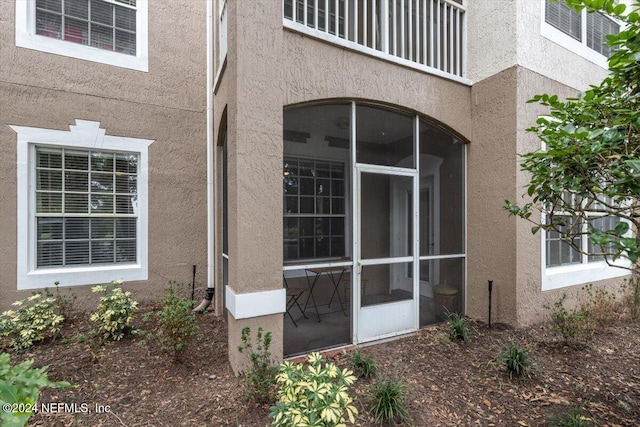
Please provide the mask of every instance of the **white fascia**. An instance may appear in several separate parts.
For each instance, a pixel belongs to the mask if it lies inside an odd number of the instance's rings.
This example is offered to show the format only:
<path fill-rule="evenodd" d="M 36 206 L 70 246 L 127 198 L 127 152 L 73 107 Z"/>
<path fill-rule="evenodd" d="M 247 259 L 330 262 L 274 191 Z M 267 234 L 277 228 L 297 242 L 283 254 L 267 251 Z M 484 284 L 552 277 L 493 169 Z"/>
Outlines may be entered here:
<path fill-rule="evenodd" d="M 286 289 L 283 288 L 275 290 L 249 293 L 237 294 L 228 286 L 226 286 L 225 298 L 226 306 L 232 316 L 237 320 L 275 314 L 281 314 L 285 312 L 286 308 Z"/>
<path fill-rule="evenodd" d="M 36 34 L 35 21 L 35 0 L 16 0 L 15 39 L 16 46 L 93 62 L 101 63 L 139 71 L 148 72 L 148 0 L 138 0 L 136 4 L 136 56 L 106 50 L 39 35 Z"/>
<path fill-rule="evenodd" d="M 17 290 L 36 289 L 52 286 L 56 280 L 63 286 L 69 286 L 108 283 L 116 279 L 128 281 L 148 280 L 148 147 L 154 140 L 112 136 L 106 135 L 105 129 L 100 128 L 100 123 L 76 119 L 76 124 L 69 126 L 70 130 L 66 131 L 19 126 L 10 126 L 17 134 Z M 47 268 L 36 268 L 35 251 L 36 232 L 34 219 L 35 209 L 35 167 L 31 167 L 35 161 L 35 145 L 41 146 L 62 147 L 137 153 L 139 157 L 138 172 L 137 263 L 133 264 Z"/>

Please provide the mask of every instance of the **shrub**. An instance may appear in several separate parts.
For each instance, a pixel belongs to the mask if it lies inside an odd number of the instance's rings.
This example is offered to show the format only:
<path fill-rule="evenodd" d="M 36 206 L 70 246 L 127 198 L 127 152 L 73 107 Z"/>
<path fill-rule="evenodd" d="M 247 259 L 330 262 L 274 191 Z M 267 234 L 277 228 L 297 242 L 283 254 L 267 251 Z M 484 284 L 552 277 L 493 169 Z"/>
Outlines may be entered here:
<path fill-rule="evenodd" d="M 450 336 L 452 340 L 457 341 L 468 341 L 475 332 L 464 317 L 459 314 L 455 312 L 450 312 L 445 309 L 445 313 L 450 331 Z"/>
<path fill-rule="evenodd" d="M 60 314 L 66 319 L 70 317 L 73 306 L 77 298 L 76 294 L 66 295 L 60 292 L 59 287 L 59 283 L 57 280 L 54 284 L 56 290 L 55 294 L 51 293 L 47 287 L 44 290 L 45 295 L 48 299 L 49 297 L 54 298 L 59 314 Z"/>
<path fill-rule="evenodd" d="M 60 388 L 71 386 L 66 382 L 53 382 L 48 379 L 45 372 L 47 367 L 35 369 L 31 367 L 33 360 L 23 362 L 14 366 L 10 366 L 10 356 L 3 352 L 0 356 L 0 404 L 3 408 L 0 412 L 0 425 L 7 426 L 24 426 L 35 411 L 40 389 L 44 387 L 53 387 Z M 10 405 L 11 411 L 4 410 L 4 405 Z"/>
<path fill-rule="evenodd" d="M 583 413 L 583 407 L 581 404 L 580 406 L 572 408 L 569 412 L 564 414 L 553 417 L 549 420 L 549 425 L 552 427 L 583 427 L 592 426 L 593 422 L 591 418 L 586 417 Z"/>
<path fill-rule="evenodd" d="M 93 287 L 92 291 L 96 293 L 104 293 L 100 300 L 97 311 L 92 314 L 90 318 L 91 321 L 100 322 L 98 333 L 101 333 L 104 339 L 121 340 L 129 330 L 135 312 L 138 308 L 138 303 L 131 298 L 131 292 L 121 290 L 122 280 L 116 280 L 107 285 L 101 285 Z"/>
<path fill-rule="evenodd" d="M 369 398 L 370 403 L 369 410 L 377 423 L 381 423 L 386 422 L 390 424 L 399 421 L 405 424 L 412 425 L 412 419 L 406 406 L 407 390 L 406 385 L 395 372 L 386 377 L 378 376 L 376 380 L 369 388 L 370 397 Z"/>
<path fill-rule="evenodd" d="M 618 319 L 618 305 L 616 301 L 616 295 L 613 293 L 601 288 L 594 289 L 591 283 L 582 288 L 587 294 L 586 301 L 582 302 L 579 309 L 583 316 L 593 322 L 602 327 L 612 325 Z"/>
<path fill-rule="evenodd" d="M 499 356 L 499 360 L 506 367 L 511 378 L 514 375 L 518 377 L 522 376 L 528 373 L 532 365 L 532 361 L 527 350 L 512 342 L 505 344 L 503 349 Z"/>
<path fill-rule="evenodd" d="M 348 393 L 348 388 L 355 382 L 356 378 L 350 370 L 341 370 L 332 363 L 325 362 L 319 353 L 311 353 L 307 359 L 308 367 L 301 364 L 296 364 L 286 361 L 281 364 L 276 379 L 279 386 L 277 391 L 278 401 L 271 409 L 270 416 L 273 420 L 272 426 L 277 427 L 303 426 L 316 426 L 329 427 L 345 425 L 345 414 L 351 424 L 355 422 L 355 417 L 358 413 L 357 409 L 352 403 L 352 399 Z"/>
<path fill-rule="evenodd" d="M 552 327 L 555 334 L 559 334 L 563 337 L 565 344 L 571 345 L 580 340 L 589 340 L 593 334 L 593 321 L 580 310 L 577 309 L 567 310 L 564 305 L 567 296 L 563 293 L 562 297 L 551 305 L 544 305 L 544 308 L 548 310 Z"/>
<path fill-rule="evenodd" d="M 41 293 L 36 293 L 30 297 L 14 302 L 13 305 L 17 307 L 15 310 L 10 310 L 3 312 L 0 316 L 0 336 L 10 338 L 9 345 L 16 351 L 24 350 L 30 347 L 35 343 L 43 340 L 52 334 L 58 333 L 65 318 L 58 313 L 54 297 L 46 297 L 45 299 Z"/>
<path fill-rule="evenodd" d="M 353 371 L 358 378 L 366 377 L 367 378 L 373 376 L 377 371 L 377 363 L 371 354 L 363 354 L 360 350 L 356 349 L 351 356 L 351 363 Z"/>
<path fill-rule="evenodd" d="M 183 286 L 174 282 L 170 282 L 167 292 L 162 300 L 163 309 L 157 313 L 158 325 L 157 336 L 164 350 L 172 353 L 174 360 L 178 360 L 180 356 L 186 349 L 190 342 L 197 335 L 197 323 L 195 315 L 192 311 L 192 306 L 191 301 L 179 296 L 176 292 L 176 288 Z"/>
<path fill-rule="evenodd" d="M 250 363 L 250 367 L 243 372 L 247 387 L 247 397 L 263 403 L 270 402 L 274 400 L 277 368 L 273 363 L 271 358 L 271 354 L 269 350 L 271 342 L 271 332 L 264 332 L 260 326 L 256 335 L 256 348 L 253 349 L 251 337 L 251 329 L 248 327 L 244 327 L 241 333 L 241 339 L 242 345 L 238 346 L 238 351 L 248 356 Z"/>

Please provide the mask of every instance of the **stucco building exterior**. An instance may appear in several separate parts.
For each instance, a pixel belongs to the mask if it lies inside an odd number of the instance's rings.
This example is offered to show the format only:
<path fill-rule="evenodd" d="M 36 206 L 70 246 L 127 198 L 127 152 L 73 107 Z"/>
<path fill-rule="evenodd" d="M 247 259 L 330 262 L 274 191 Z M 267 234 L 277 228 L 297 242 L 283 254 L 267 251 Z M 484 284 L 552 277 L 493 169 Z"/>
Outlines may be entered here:
<path fill-rule="evenodd" d="M 606 76 L 606 50 L 601 44 L 604 34 L 617 29 L 617 23 L 602 15 L 576 14 L 544 0 L 481 1 L 465 0 L 331 0 L 195 1 L 91 0 L 111 8 L 113 46 L 105 59 L 90 55 L 105 47 L 87 42 L 92 52 L 66 52 L 62 45 L 80 44 L 77 32 L 92 34 L 107 25 L 98 18 L 79 19 L 76 12 L 53 11 L 55 1 L 2 0 L 0 11 L 0 133 L 2 184 L 0 188 L 0 299 L 4 307 L 26 291 L 59 282 L 81 292 L 108 276 L 125 277 L 143 298 L 160 294 L 167 280 L 188 276 L 192 265 L 198 265 L 196 283 L 215 289 L 214 309 L 228 320 L 230 359 L 236 369 L 243 363 L 235 350 L 244 326 L 272 331 L 274 356 L 281 357 L 323 348 L 357 344 L 410 332 L 441 320 L 444 308 L 480 318 L 487 317 L 487 280 L 493 280 L 493 320 L 522 326 L 543 320 L 543 305 L 590 282 L 613 287 L 625 272 L 567 251 L 554 235 L 531 235 L 529 224 L 508 216 L 502 208 L 504 199 L 521 200 L 528 177 L 518 169 L 518 154 L 541 148 L 538 140 L 525 131 L 544 110 L 526 101 L 539 92 L 571 96 Z M 54 39 L 48 31 L 59 22 L 64 35 Z M 83 188 L 67 187 L 67 176 L 76 176 Z"/>

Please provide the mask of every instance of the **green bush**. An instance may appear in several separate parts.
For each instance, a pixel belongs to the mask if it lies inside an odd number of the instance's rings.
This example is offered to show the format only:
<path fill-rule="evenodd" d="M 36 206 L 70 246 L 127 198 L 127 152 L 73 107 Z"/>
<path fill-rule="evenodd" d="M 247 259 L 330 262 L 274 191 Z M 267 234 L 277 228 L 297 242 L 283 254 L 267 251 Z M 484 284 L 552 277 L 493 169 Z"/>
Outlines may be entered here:
<path fill-rule="evenodd" d="M 445 310 L 445 314 L 447 319 L 447 323 L 449 327 L 451 339 L 455 341 L 468 341 L 475 332 L 465 318 L 459 314 L 455 312 L 450 312 L 447 310 Z"/>
<path fill-rule="evenodd" d="M 138 303 L 131 298 L 131 292 L 121 290 L 122 280 L 116 280 L 107 285 L 101 285 L 93 287 L 92 291 L 96 293 L 104 293 L 100 300 L 97 310 L 91 316 L 89 320 L 100 323 L 98 333 L 102 334 L 104 339 L 121 340 L 129 330 L 135 312 L 138 308 Z"/>
<path fill-rule="evenodd" d="M 563 305 L 567 297 L 565 293 L 563 296 L 551 305 L 544 305 L 544 308 L 549 311 L 549 315 L 554 334 L 562 335 L 565 344 L 572 345 L 581 340 L 589 340 L 593 335 L 593 319 L 585 315 L 581 310 L 577 309 L 569 310 Z"/>
<path fill-rule="evenodd" d="M 9 345 L 15 351 L 23 350 L 59 331 L 65 318 L 59 313 L 54 297 L 49 297 L 43 298 L 42 293 L 36 293 L 30 297 L 14 302 L 13 305 L 17 307 L 15 310 L 9 310 L 0 314 L 0 336 L 10 338 Z"/>
<path fill-rule="evenodd" d="M 307 359 L 308 366 L 301 364 L 296 364 L 286 361 L 281 364 L 276 379 L 279 387 L 277 391 L 278 401 L 271 409 L 272 427 L 311 426 L 326 427 L 345 426 L 345 415 L 351 423 L 355 423 L 355 417 L 358 413 L 348 392 L 349 387 L 355 382 L 356 378 L 350 370 L 341 370 L 332 363 L 325 362 L 319 353 L 311 353 Z"/>
<path fill-rule="evenodd" d="M 180 296 L 175 291 L 182 286 L 174 282 L 170 282 L 167 292 L 162 300 L 163 309 L 157 313 L 158 323 L 157 336 L 164 350 L 172 353 L 174 360 L 178 360 L 191 341 L 197 334 L 198 327 L 195 314 L 192 311 L 192 306 L 191 301 Z"/>
<path fill-rule="evenodd" d="M 368 378 L 374 375 L 377 371 L 377 363 L 373 356 L 369 354 L 363 354 L 360 350 L 356 349 L 351 356 L 351 363 L 353 371 L 358 378 Z"/>
<path fill-rule="evenodd" d="M 66 295 L 60 292 L 59 286 L 59 282 L 57 280 L 54 284 L 56 290 L 55 294 L 51 293 L 48 288 L 44 289 L 45 296 L 48 298 L 50 297 L 54 298 L 58 311 L 65 319 L 69 318 L 73 309 L 73 306 L 77 298 L 76 294 Z"/>
<path fill-rule="evenodd" d="M 0 412 L 0 425 L 7 427 L 23 427 L 37 408 L 35 405 L 37 403 L 40 389 L 44 387 L 53 387 L 60 388 L 71 386 L 66 382 L 53 382 L 48 379 L 45 372 L 47 367 L 35 369 L 31 367 L 33 360 L 23 362 L 14 366 L 10 366 L 10 356 L 3 352 L 0 356 L 0 404 L 3 408 Z M 4 405 L 11 405 L 11 411 L 5 410 Z"/>
<path fill-rule="evenodd" d="M 271 402 L 274 400 L 277 368 L 272 361 L 269 349 L 271 344 L 271 332 L 264 332 L 260 326 L 256 335 L 256 349 L 253 348 L 251 337 L 251 329 L 248 327 L 244 327 L 241 333 L 241 339 L 242 345 L 238 346 L 238 351 L 248 356 L 250 364 L 249 368 L 243 372 L 247 388 L 247 397 L 261 403 Z"/>
<path fill-rule="evenodd" d="M 518 377 L 522 376 L 528 373 L 532 365 L 532 361 L 527 350 L 512 342 L 504 345 L 503 349 L 499 356 L 499 360 L 506 367 L 511 378 L 514 375 Z"/>
<path fill-rule="evenodd" d="M 398 421 L 408 425 L 412 425 L 412 419 L 406 406 L 407 392 L 407 385 L 400 379 L 398 374 L 393 373 L 386 377 L 378 376 L 375 382 L 369 388 L 369 402 L 370 400 L 369 411 L 377 423 L 386 423 L 391 424 Z"/>

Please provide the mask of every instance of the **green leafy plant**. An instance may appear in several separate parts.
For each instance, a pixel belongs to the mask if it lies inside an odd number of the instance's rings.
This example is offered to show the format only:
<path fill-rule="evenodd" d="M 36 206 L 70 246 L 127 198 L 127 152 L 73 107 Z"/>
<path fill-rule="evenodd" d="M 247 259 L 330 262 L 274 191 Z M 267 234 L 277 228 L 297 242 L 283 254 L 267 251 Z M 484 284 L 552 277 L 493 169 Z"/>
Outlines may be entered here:
<path fill-rule="evenodd" d="M 131 292 L 121 290 L 122 280 L 116 280 L 107 285 L 101 285 L 93 287 L 92 291 L 96 293 L 103 293 L 96 311 L 91 316 L 89 320 L 100 323 L 98 333 L 101 333 L 104 339 L 120 340 L 130 331 L 133 318 L 135 312 L 138 308 L 138 303 L 131 298 Z"/>
<path fill-rule="evenodd" d="M 351 359 L 350 359 L 353 371 L 358 378 L 368 378 L 374 375 L 377 371 L 377 363 L 373 356 L 369 354 L 364 354 L 357 348 L 351 355 Z"/>
<path fill-rule="evenodd" d="M 588 417 L 583 414 L 584 410 L 583 405 L 579 405 L 581 406 L 571 408 L 569 412 L 559 415 L 553 417 L 549 419 L 549 425 L 552 427 L 586 427 L 591 426 L 594 424 L 592 419 Z"/>
<path fill-rule="evenodd" d="M 406 405 L 407 393 L 407 387 L 398 374 L 394 372 L 386 376 L 378 375 L 375 382 L 369 386 L 369 411 L 372 415 L 377 423 L 385 423 L 391 424 L 398 421 L 408 425 L 412 425 L 412 420 Z"/>
<path fill-rule="evenodd" d="M 30 347 L 35 343 L 43 340 L 59 331 L 64 320 L 63 316 L 59 314 L 54 297 L 45 297 L 40 293 L 36 293 L 30 297 L 14 302 L 15 310 L 9 310 L 0 314 L 0 337 L 9 337 L 9 345 L 14 351 L 18 351 L 26 349 Z"/>
<path fill-rule="evenodd" d="M 311 353 L 307 359 L 307 365 L 301 364 L 296 364 L 286 361 L 281 364 L 276 379 L 278 386 L 277 395 L 278 401 L 271 409 L 272 427 L 309 426 L 328 427 L 345 426 L 345 417 L 353 424 L 358 413 L 348 392 L 351 385 L 355 382 L 356 378 L 350 370 L 342 370 L 332 363 L 326 362 L 319 353 Z"/>
<path fill-rule="evenodd" d="M 259 326 L 256 336 L 256 345 L 254 349 L 251 337 L 251 329 L 248 327 L 244 327 L 241 333 L 241 340 L 242 344 L 237 348 L 239 352 L 247 355 L 251 366 L 243 372 L 247 388 L 247 397 L 264 403 L 273 401 L 275 394 L 275 390 L 277 367 L 272 361 L 269 349 L 271 344 L 271 332 L 264 332 L 263 328 Z"/>
<path fill-rule="evenodd" d="M 156 313 L 158 322 L 158 326 L 156 335 L 164 350 L 170 352 L 175 360 L 179 360 L 193 338 L 197 335 L 198 328 L 195 315 L 192 311 L 192 306 L 191 301 L 180 296 L 176 291 L 180 289 L 183 285 L 171 281 L 165 295 L 162 300 L 162 310 Z"/>
<path fill-rule="evenodd" d="M 50 292 L 48 288 L 44 288 L 44 293 L 47 298 L 54 298 L 57 307 L 59 312 L 65 319 L 69 318 L 73 309 L 73 306 L 77 298 L 76 294 L 66 295 L 60 291 L 59 286 L 60 285 L 58 281 L 54 281 L 55 290 L 55 294 Z"/>
<path fill-rule="evenodd" d="M 454 341 L 462 341 L 464 342 L 469 340 L 471 336 L 475 334 L 475 332 L 466 319 L 458 313 L 445 310 L 445 315 L 447 319 L 447 323 L 449 327 L 450 334 L 450 338 Z"/>
<path fill-rule="evenodd" d="M 14 366 L 10 366 L 10 356 L 3 352 L 0 356 L 0 405 L 2 409 L 0 413 L 0 425 L 7 427 L 23 427 L 35 411 L 40 389 L 44 387 L 53 387 L 57 388 L 70 387 L 69 382 L 53 382 L 49 380 L 46 374 L 47 367 L 37 368 L 31 368 L 33 360 L 25 361 Z M 9 405 L 10 410 L 5 410 L 5 405 Z"/>
<path fill-rule="evenodd" d="M 544 308 L 549 311 L 550 322 L 554 333 L 562 336 L 566 345 L 573 345 L 582 340 L 587 341 L 593 336 L 593 320 L 578 309 L 572 309 L 570 310 L 565 307 L 566 293 L 551 305 L 544 305 Z"/>
<path fill-rule="evenodd" d="M 527 350 L 519 346 L 516 343 L 510 342 L 505 344 L 499 356 L 499 361 L 506 367 L 510 377 L 516 376 L 520 377 L 528 373 L 531 369 L 532 361 Z"/>

